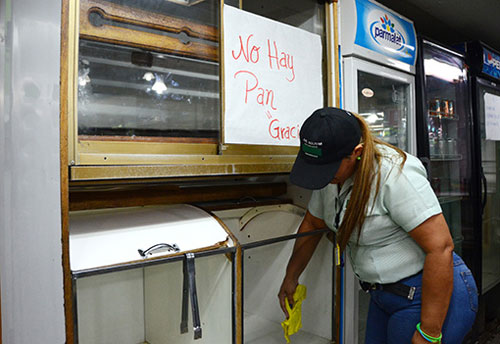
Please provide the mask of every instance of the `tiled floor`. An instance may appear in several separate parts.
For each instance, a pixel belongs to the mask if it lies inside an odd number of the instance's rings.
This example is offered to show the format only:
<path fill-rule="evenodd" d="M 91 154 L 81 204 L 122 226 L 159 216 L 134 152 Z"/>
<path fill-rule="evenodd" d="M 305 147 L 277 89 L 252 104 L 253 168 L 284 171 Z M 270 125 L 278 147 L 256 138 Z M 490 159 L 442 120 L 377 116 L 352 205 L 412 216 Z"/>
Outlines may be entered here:
<path fill-rule="evenodd" d="M 477 344 L 500 344 L 500 321 L 498 320 L 494 322 L 487 325 L 487 331 L 485 332 L 481 335 Z"/>

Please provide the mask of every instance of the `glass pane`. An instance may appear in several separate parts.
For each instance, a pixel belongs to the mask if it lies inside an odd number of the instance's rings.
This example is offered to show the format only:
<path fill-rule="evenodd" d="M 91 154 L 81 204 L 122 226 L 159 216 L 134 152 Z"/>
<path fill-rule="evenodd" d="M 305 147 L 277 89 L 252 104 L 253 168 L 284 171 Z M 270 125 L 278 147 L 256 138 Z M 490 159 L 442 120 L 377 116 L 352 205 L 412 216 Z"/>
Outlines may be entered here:
<path fill-rule="evenodd" d="M 87 136 L 110 137 L 129 140 L 157 139 L 185 142 L 217 142 L 219 136 L 220 118 L 219 83 L 219 66 L 217 60 L 211 60 L 210 53 L 217 50 L 218 1 L 166 0 L 135 1 L 101 1 L 106 11 L 121 19 L 109 18 L 99 12 L 89 12 L 89 24 L 80 31 L 78 91 L 78 134 Z M 180 32 L 160 27 L 167 19 L 177 22 Z M 102 35 L 95 42 L 92 35 Z M 100 31 L 101 26 L 107 29 Z M 192 26 L 194 33 L 190 32 Z"/>
<path fill-rule="evenodd" d="M 472 207 L 470 192 L 471 141 L 469 124 L 470 120 L 470 113 L 468 105 L 467 75 L 463 59 L 435 47 L 425 45 L 424 50 L 424 61 L 427 110 L 428 137 L 430 157 L 431 161 L 429 175 L 432 186 L 439 200 L 453 238 L 455 246 L 455 251 L 461 255 L 472 256 L 473 252 L 463 252 L 463 246 L 472 247 L 473 238 Z"/>
<path fill-rule="evenodd" d="M 481 88 L 479 100 L 480 108 L 481 151 L 482 161 L 482 167 L 486 183 L 486 195 L 483 194 L 483 202 L 485 201 L 483 213 L 482 242 L 482 292 L 485 293 L 500 282 L 500 195 L 498 177 L 500 174 L 500 142 L 496 141 L 486 140 L 485 125 L 485 109 L 489 105 L 485 100 L 485 96 L 494 97 L 500 97 L 500 89 Z"/>
<path fill-rule="evenodd" d="M 242 0 L 244 10 L 250 12 L 303 29 L 307 31 L 321 35 L 324 39 L 325 35 L 325 6 L 317 1 L 291 0 L 276 0 L 272 1 L 266 0 Z"/>
<path fill-rule="evenodd" d="M 375 136 L 387 142 L 404 150 L 408 150 L 408 137 L 407 118 L 409 111 L 409 84 L 361 71 L 358 71 L 358 112 L 366 120 Z"/>
<path fill-rule="evenodd" d="M 324 56 L 326 53 L 326 48 L 325 6 L 318 1 L 290 0 L 241 0 L 243 10 L 280 22 L 296 27 L 321 36 Z M 329 98 L 326 96 L 327 86 L 327 80 L 326 65 L 324 62 L 322 70 L 324 95 L 323 98 L 325 101 Z"/>
<path fill-rule="evenodd" d="M 244 282 L 243 288 L 244 294 L 243 306 L 244 322 L 244 343 L 260 344 L 279 343 L 285 342 L 281 323 L 285 318 L 276 296 L 281 285 L 289 258 L 292 251 L 295 240 L 286 241 L 244 250 L 243 260 Z M 299 283 L 307 287 L 307 298 L 302 304 L 302 329 L 291 337 L 292 342 L 298 344 L 327 344 L 332 342 L 333 306 L 332 288 L 333 284 L 332 255 L 332 247 L 330 242 L 323 237 L 311 260 L 302 274 Z"/>

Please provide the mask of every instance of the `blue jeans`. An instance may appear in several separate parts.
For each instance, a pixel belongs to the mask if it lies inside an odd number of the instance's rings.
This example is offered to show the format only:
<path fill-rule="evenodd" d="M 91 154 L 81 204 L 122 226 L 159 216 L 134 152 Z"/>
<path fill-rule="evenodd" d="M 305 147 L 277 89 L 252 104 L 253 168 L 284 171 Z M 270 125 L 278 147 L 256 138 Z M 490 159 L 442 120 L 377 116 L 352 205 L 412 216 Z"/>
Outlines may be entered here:
<path fill-rule="evenodd" d="M 400 282 L 406 285 L 416 287 L 414 299 L 410 300 L 384 291 L 376 290 L 370 292 L 371 297 L 368 315 L 365 344 L 401 344 L 410 343 L 418 322 L 420 322 L 421 302 L 422 273 L 401 280 Z M 454 286 L 447 315 L 442 330 L 443 335 L 442 344 L 461 344 L 465 336 L 471 330 L 478 308 L 478 296 L 476 284 L 470 270 L 459 256 L 454 253 Z"/>

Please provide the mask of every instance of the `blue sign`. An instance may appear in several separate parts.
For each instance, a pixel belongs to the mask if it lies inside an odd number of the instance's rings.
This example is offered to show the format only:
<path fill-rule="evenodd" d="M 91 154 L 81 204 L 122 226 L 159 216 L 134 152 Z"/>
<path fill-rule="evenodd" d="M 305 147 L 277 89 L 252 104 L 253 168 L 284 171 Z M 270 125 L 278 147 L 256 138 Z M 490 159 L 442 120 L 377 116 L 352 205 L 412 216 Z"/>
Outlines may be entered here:
<path fill-rule="evenodd" d="M 500 79 L 500 56 L 497 54 L 485 48 L 483 48 L 483 71 L 484 73 L 489 75 L 498 79 Z"/>
<path fill-rule="evenodd" d="M 355 44 L 411 65 L 415 65 L 416 55 L 416 36 L 412 22 L 406 20 L 383 7 L 380 6 L 367 0 L 356 0 L 357 25 L 355 41 Z"/>

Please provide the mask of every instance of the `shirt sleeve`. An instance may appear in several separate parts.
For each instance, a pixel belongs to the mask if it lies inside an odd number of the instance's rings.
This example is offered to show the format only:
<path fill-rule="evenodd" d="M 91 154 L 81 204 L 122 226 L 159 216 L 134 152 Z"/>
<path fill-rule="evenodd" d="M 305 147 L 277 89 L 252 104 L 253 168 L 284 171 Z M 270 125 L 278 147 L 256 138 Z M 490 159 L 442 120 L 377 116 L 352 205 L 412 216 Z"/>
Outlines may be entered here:
<path fill-rule="evenodd" d="M 384 205 L 393 221 L 408 232 L 412 230 L 429 218 L 442 212 L 439 202 L 427 179 L 427 174 L 425 169 L 421 162 L 415 157 L 409 155 L 402 170 L 396 165 L 390 170 L 382 187 L 382 200 Z"/>
<path fill-rule="evenodd" d="M 312 193 L 311 197 L 308 204 L 308 210 L 311 214 L 312 215 L 320 219 L 324 219 L 324 213 L 323 215 L 324 210 L 322 198 L 321 190 L 314 190 Z"/>

